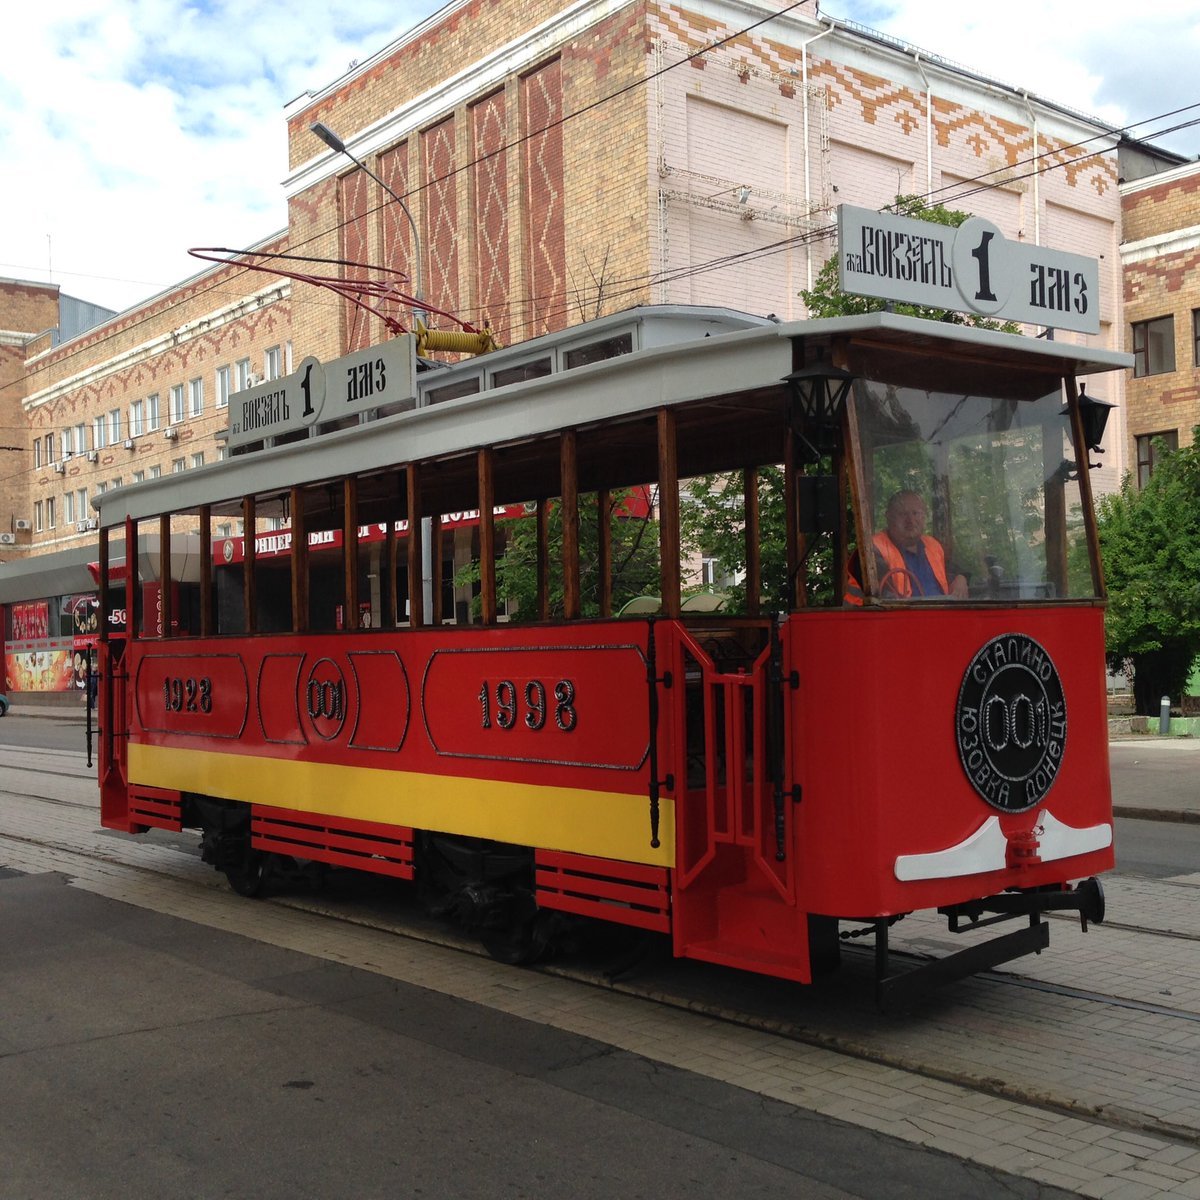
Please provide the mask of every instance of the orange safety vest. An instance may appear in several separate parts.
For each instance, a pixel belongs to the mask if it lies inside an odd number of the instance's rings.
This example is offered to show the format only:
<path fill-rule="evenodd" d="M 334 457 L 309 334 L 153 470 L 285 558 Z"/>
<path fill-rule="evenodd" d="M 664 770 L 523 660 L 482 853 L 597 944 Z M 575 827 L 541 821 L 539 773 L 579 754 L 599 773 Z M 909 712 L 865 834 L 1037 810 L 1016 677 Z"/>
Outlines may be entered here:
<path fill-rule="evenodd" d="M 881 574 L 881 583 L 886 578 L 886 589 L 899 598 L 909 597 L 912 591 L 912 583 L 902 553 L 885 531 L 879 531 L 872 539 L 876 551 L 886 567 Z M 949 594 L 950 590 L 946 572 L 945 552 L 940 542 L 931 536 L 923 535 L 921 539 L 927 559 L 944 594 Z M 846 603 L 856 606 L 863 606 L 865 598 L 861 583 L 854 573 L 852 560 L 848 563 L 844 599 Z"/>

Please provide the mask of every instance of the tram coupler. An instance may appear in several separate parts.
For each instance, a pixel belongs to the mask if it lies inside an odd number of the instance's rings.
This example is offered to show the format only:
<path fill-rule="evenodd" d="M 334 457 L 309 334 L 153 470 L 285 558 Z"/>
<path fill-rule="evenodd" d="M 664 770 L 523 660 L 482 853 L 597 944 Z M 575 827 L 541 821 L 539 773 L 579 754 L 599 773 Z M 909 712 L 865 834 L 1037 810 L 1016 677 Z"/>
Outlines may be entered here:
<path fill-rule="evenodd" d="M 982 899 L 939 908 L 938 912 L 948 918 L 950 932 L 956 933 L 978 928 L 1017 916 L 1030 916 L 1052 911 L 1075 911 L 1079 913 L 1082 931 L 1087 931 L 1089 921 L 1098 924 L 1103 922 L 1105 915 L 1105 898 L 1101 882 L 1096 877 L 1090 877 L 1070 888 L 1007 892 Z M 984 918 L 983 913 L 995 914 Z"/>
<path fill-rule="evenodd" d="M 950 932 L 961 933 L 1026 916 L 1028 925 L 895 975 L 889 975 L 888 919 L 875 921 L 876 1000 L 879 1008 L 886 1011 L 906 1007 L 943 984 L 988 970 L 1029 953 L 1039 953 L 1049 945 L 1049 925 L 1041 918 L 1045 912 L 1078 911 L 1084 932 L 1089 921 L 1102 923 L 1105 913 L 1104 891 L 1098 879 L 1091 877 L 1072 887 L 1007 893 L 937 909 L 948 919 Z"/>

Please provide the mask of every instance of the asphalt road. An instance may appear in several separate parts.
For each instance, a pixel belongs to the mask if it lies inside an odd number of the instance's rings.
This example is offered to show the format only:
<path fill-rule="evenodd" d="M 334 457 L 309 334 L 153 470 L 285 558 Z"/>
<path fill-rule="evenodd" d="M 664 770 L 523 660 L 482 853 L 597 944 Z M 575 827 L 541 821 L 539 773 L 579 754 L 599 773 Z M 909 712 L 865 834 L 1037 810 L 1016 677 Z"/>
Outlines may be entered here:
<path fill-rule="evenodd" d="M 133 1200 L 168 1197 L 429 1197 L 465 1200 L 521 1197 L 788 1198 L 1066 1197 L 1065 1192 L 883 1136 L 569 1033 L 431 991 L 70 888 L 60 875 L 0 873 L 0 1160 L 5 1163 L 0 1195 L 33 1200 Z"/>

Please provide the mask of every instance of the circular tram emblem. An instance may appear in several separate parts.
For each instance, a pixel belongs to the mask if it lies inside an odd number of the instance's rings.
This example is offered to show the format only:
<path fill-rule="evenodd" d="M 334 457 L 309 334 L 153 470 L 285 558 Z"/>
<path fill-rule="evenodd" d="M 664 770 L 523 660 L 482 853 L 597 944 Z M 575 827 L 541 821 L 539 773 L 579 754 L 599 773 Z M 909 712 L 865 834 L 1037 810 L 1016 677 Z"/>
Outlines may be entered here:
<path fill-rule="evenodd" d="M 327 741 L 336 738 L 341 731 L 347 715 L 347 688 L 345 679 L 339 665 L 327 657 L 316 661 L 311 668 L 304 690 L 305 710 L 314 730 L 318 736 Z"/>
<path fill-rule="evenodd" d="M 961 761 L 972 786 L 987 803 L 1004 812 L 1023 812 L 1040 802 L 1053 784 L 1062 760 L 1066 734 L 1066 708 L 1061 680 L 1052 659 L 1041 645 L 1023 634 L 1006 634 L 992 639 L 979 650 L 963 675 L 956 710 L 956 738 Z"/>

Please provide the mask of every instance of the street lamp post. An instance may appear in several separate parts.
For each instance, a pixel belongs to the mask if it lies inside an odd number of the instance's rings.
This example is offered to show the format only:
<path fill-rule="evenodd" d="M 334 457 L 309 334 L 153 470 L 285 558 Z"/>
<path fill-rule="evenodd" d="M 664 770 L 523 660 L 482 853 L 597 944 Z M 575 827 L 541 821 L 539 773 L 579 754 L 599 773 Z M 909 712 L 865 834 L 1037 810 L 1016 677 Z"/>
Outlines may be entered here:
<path fill-rule="evenodd" d="M 413 308 L 414 323 L 425 325 L 426 313 L 423 307 L 423 296 L 421 266 L 421 250 L 419 234 L 415 221 L 408 207 L 398 195 L 364 163 L 351 153 L 338 135 L 322 122 L 318 121 L 311 124 L 310 131 L 336 153 L 343 154 L 364 171 L 400 206 L 410 225 L 413 237 L 414 287 L 418 305 Z M 433 614 L 433 572 L 432 519 L 426 517 L 421 520 L 422 538 L 422 589 L 425 614 Z"/>
<path fill-rule="evenodd" d="M 324 123 L 317 121 L 310 124 L 310 131 L 335 152 L 345 155 L 382 188 L 399 206 L 408 220 L 413 235 L 413 257 L 415 296 L 419 305 L 423 305 L 420 236 L 411 212 L 400 196 L 363 162 L 350 152 L 341 138 Z M 423 307 L 413 307 L 414 320 L 424 323 L 427 315 Z"/>

